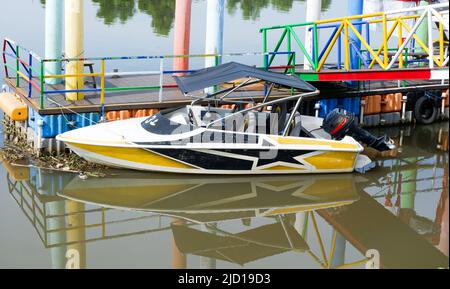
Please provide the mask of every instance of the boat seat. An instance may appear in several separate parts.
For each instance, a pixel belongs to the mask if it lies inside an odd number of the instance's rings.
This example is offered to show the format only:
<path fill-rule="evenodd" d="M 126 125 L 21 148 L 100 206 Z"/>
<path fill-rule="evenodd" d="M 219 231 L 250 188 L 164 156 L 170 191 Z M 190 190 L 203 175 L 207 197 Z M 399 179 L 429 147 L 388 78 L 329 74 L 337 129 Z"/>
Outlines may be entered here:
<path fill-rule="evenodd" d="M 306 132 L 316 138 L 321 139 L 325 139 L 330 140 L 333 138 L 328 133 L 324 131 L 321 127 L 323 123 L 323 119 L 309 116 L 306 116 L 302 115 L 301 118 L 302 126 Z"/>
<path fill-rule="evenodd" d="M 302 130 L 302 128 L 301 115 L 299 114 L 295 116 L 294 121 L 294 125 L 291 130 L 289 135 L 293 137 L 300 137 Z"/>

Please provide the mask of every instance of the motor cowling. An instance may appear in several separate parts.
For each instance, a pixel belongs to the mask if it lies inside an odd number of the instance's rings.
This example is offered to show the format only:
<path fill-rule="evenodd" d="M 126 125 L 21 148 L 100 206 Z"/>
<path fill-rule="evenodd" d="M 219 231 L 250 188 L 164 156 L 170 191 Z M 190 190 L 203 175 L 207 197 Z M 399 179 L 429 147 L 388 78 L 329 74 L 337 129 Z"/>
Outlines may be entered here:
<path fill-rule="evenodd" d="M 336 140 L 341 140 L 347 135 L 352 137 L 358 141 L 364 143 L 368 146 L 373 148 L 379 151 L 387 151 L 392 150 L 396 148 L 392 140 L 385 135 L 381 137 L 377 137 L 373 135 L 367 131 L 359 127 L 356 121 L 356 118 L 354 114 L 343 109 L 337 108 L 331 112 L 327 115 L 323 122 L 322 128 Z"/>

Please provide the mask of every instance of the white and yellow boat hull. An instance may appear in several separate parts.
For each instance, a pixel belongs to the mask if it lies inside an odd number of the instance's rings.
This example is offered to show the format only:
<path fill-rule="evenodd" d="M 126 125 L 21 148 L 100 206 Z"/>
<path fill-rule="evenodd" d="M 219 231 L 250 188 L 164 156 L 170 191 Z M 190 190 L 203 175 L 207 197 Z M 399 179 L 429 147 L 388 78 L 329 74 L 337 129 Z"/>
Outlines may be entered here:
<path fill-rule="evenodd" d="M 234 133 L 233 138 L 247 139 L 252 136 L 255 142 L 247 142 L 243 141 L 231 143 L 216 141 L 207 142 L 203 136 L 207 134 L 224 133 L 204 128 L 199 128 L 189 132 L 177 135 L 163 136 L 149 133 L 139 125 L 144 119 L 131 119 L 131 120 L 107 123 L 72 131 L 58 136 L 57 139 L 63 142 L 74 152 L 88 161 L 113 167 L 123 168 L 146 171 L 189 174 L 242 175 L 326 173 L 341 173 L 354 171 L 359 155 L 363 150 L 362 146 L 351 137 L 347 137 L 341 141 L 296 137 L 284 137 L 269 135 L 258 135 Z M 188 140 L 184 142 L 179 140 Z"/>

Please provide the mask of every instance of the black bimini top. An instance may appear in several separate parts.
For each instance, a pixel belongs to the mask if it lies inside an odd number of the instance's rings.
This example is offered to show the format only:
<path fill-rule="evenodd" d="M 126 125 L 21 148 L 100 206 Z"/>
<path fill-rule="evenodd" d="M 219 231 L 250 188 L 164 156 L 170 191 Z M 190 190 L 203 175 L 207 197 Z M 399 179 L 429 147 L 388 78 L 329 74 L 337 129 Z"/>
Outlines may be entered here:
<path fill-rule="evenodd" d="M 294 76 L 271 72 L 263 70 L 250 66 L 234 62 L 230 62 L 221 65 L 200 70 L 188 75 L 180 77 L 174 77 L 179 87 L 183 93 L 188 93 L 200 90 L 217 85 L 247 77 L 254 78 L 291 88 L 297 89 L 304 92 L 313 92 L 317 90 L 314 86 Z"/>

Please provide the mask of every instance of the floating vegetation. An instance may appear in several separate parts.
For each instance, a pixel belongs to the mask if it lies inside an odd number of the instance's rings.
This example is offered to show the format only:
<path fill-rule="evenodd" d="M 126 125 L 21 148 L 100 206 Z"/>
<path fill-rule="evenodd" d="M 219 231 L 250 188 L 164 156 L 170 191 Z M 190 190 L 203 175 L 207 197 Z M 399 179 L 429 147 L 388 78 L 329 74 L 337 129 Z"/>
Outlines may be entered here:
<path fill-rule="evenodd" d="M 12 164 L 22 163 L 25 161 L 33 166 L 45 169 L 56 170 L 64 172 L 68 172 L 77 173 L 84 177 L 104 177 L 108 174 L 104 173 L 108 168 L 100 165 L 89 163 L 75 154 L 71 154 L 67 153 L 58 155 L 52 155 L 48 153 L 43 153 L 39 155 L 36 155 L 31 148 L 27 145 L 14 144 L 14 145 L 7 143 L 5 147 L 0 149 L 0 159 L 1 159 Z"/>
<path fill-rule="evenodd" d="M 31 146 L 21 134 L 17 132 L 17 129 L 12 122 L 3 119 L 3 134 L 8 137 L 5 140 L 5 147 L 0 148 L 0 160 L 5 161 L 12 164 L 16 164 L 25 162 L 40 168 L 68 172 L 77 173 L 84 177 L 103 177 L 107 175 L 103 172 L 109 169 L 104 166 L 88 162 L 75 154 L 66 153 L 55 155 L 45 152 L 38 154 L 37 155 Z"/>

